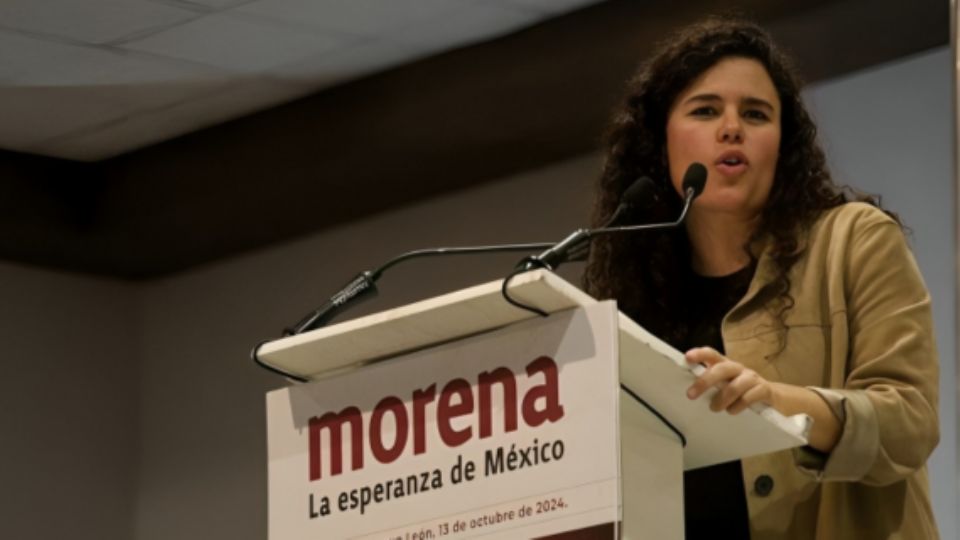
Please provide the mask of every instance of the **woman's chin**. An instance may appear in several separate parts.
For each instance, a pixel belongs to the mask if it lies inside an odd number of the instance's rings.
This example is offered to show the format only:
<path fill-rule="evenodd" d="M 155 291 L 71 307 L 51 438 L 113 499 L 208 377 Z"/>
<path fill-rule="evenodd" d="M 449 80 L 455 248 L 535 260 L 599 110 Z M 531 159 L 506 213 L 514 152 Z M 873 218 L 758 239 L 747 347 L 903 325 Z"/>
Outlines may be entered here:
<path fill-rule="evenodd" d="M 732 215 L 750 217 L 758 215 L 763 207 L 751 203 L 750 199 L 741 193 L 727 193 L 706 193 L 696 200 L 691 211 L 699 213 L 720 214 Z"/>

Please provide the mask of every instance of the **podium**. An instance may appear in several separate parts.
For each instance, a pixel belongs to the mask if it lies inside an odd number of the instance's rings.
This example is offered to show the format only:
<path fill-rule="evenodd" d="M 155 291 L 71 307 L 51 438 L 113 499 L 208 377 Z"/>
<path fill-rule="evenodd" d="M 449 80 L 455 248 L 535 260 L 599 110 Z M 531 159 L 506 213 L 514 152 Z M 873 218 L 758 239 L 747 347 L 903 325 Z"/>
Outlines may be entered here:
<path fill-rule="evenodd" d="M 683 539 L 682 471 L 805 444 L 811 421 L 804 415 L 786 417 L 762 405 L 735 415 L 709 411 L 710 392 L 692 401 L 684 393 L 696 377 L 678 352 L 617 311 L 614 301 L 599 302 L 547 270 L 537 270 L 514 277 L 508 289 L 512 298 L 550 314 L 545 318 L 506 303 L 499 280 L 261 345 L 255 352 L 261 362 L 311 380 L 267 393 L 270 540 L 318 538 L 393 539 L 456 538 Z"/>

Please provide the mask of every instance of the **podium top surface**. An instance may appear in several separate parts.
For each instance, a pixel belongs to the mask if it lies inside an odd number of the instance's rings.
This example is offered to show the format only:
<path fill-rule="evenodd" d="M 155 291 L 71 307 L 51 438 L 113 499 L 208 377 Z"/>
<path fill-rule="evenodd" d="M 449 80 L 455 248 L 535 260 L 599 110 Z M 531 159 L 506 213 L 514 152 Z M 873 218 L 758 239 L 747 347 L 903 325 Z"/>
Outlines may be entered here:
<path fill-rule="evenodd" d="M 324 378 L 377 361 L 497 329 L 538 315 L 506 303 L 501 294 L 501 279 L 323 328 L 265 343 L 257 351 L 260 361 L 289 373 L 308 379 Z M 621 313 L 619 323 L 620 383 L 664 416 L 685 435 L 684 466 L 690 469 L 805 444 L 811 421 L 806 415 L 785 417 L 770 407 L 760 404 L 738 415 L 712 412 L 708 407 L 714 391 L 709 391 L 693 402 L 685 397 L 685 390 L 695 379 L 681 352 L 651 334 Z M 596 300 L 548 270 L 536 270 L 516 276 L 509 285 L 510 295 L 516 300 L 550 313 L 597 304 Z"/>
<path fill-rule="evenodd" d="M 297 335 L 262 344 L 257 353 L 260 360 L 285 372 L 311 379 L 326 377 L 367 363 L 492 330 L 538 316 L 531 312 L 512 306 L 501 295 L 502 280 L 497 280 Z M 550 313 L 593 304 L 597 301 L 550 271 L 536 270 L 515 276 L 508 287 L 512 298 Z"/>

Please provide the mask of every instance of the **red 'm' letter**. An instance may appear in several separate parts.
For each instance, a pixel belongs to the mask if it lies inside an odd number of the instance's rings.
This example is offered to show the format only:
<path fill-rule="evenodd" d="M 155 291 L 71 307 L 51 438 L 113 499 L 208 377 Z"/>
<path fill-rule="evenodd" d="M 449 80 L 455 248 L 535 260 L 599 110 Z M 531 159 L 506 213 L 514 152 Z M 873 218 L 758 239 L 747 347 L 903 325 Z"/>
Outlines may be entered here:
<path fill-rule="evenodd" d="M 309 421 L 309 480 L 313 481 L 321 478 L 321 430 L 328 429 L 330 436 L 330 476 L 339 475 L 342 471 L 342 431 L 344 424 L 349 423 L 351 435 L 351 443 L 352 469 L 357 470 L 363 466 L 363 434 L 361 413 L 357 407 L 349 407 L 337 414 L 329 412 L 318 418 L 313 416 Z"/>

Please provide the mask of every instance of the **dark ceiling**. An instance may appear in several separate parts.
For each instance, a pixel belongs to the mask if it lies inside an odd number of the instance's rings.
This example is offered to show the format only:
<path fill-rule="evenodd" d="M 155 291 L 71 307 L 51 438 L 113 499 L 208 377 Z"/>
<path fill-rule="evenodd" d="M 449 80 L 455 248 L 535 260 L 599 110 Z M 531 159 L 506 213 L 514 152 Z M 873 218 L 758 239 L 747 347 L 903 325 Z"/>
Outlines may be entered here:
<path fill-rule="evenodd" d="M 949 5 L 944 0 L 900 0 L 683 2 L 611 0 L 491 42 L 461 49 L 334 88 L 289 104 L 95 164 L 0 152 L 0 258 L 35 265 L 133 279 L 160 276 L 317 231 L 393 207 L 595 150 L 601 131 L 627 77 L 658 40 L 680 25 L 737 4 L 740 12 L 762 23 L 796 58 L 806 81 L 818 81 L 949 43 Z"/>

